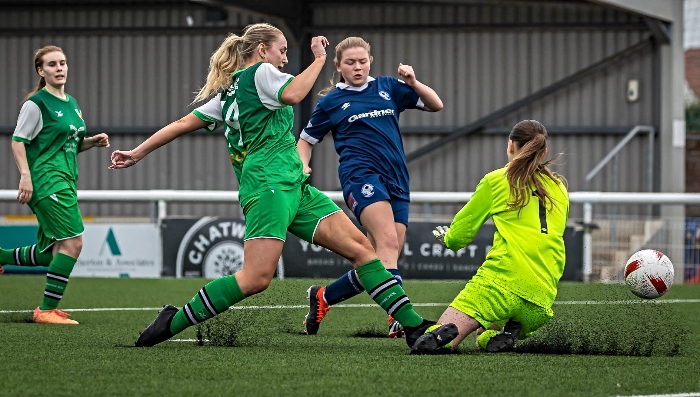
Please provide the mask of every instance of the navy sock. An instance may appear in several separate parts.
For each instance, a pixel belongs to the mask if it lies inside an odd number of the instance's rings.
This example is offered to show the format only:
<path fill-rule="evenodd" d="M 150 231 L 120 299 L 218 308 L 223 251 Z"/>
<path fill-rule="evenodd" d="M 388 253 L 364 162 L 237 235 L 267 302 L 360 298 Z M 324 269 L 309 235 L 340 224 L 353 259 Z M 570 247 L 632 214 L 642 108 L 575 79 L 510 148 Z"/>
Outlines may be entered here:
<path fill-rule="evenodd" d="M 398 269 L 387 269 L 394 277 L 397 281 L 400 286 L 402 286 L 402 278 Z"/>
<path fill-rule="evenodd" d="M 355 270 L 350 270 L 349 272 L 327 286 L 324 292 L 324 298 L 327 304 L 331 306 L 353 297 L 363 292 L 364 290 L 357 277 Z M 398 269 L 387 269 L 394 277 L 397 280 L 398 284 L 402 286 L 402 279 Z"/>
<path fill-rule="evenodd" d="M 348 272 L 330 284 L 326 286 L 324 293 L 324 297 L 328 305 L 333 305 L 348 299 L 364 292 L 364 288 L 360 283 L 354 269 Z"/>

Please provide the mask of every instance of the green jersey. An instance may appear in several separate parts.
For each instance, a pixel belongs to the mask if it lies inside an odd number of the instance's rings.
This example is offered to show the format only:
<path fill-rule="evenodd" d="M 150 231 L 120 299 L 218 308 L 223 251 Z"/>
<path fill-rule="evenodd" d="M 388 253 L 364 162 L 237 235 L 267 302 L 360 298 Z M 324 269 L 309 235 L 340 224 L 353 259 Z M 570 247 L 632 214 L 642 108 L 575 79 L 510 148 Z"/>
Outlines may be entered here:
<path fill-rule="evenodd" d="M 303 173 L 303 165 L 296 149 L 296 141 L 292 131 L 294 116 L 292 108 L 281 101 L 281 93 L 294 77 L 290 75 L 282 73 L 271 64 L 262 62 L 235 72 L 230 87 L 205 104 L 193 111 L 196 116 L 210 124 L 209 130 L 213 131 L 223 125 L 231 162 L 239 182 L 239 199 L 243 200 L 262 191 L 275 189 L 288 190 L 298 186 L 309 177 Z"/>
<path fill-rule="evenodd" d="M 22 106 L 12 140 L 24 143 L 34 191 L 30 203 L 30 207 L 39 200 L 59 191 L 67 189 L 77 190 L 78 175 L 77 154 L 81 146 L 86 133 L 86 129 L 81 110 L 76 100 L 71 96 L 67 94 L 65 99 L 58 98 L 43 88 L 28 99 Z"/>
<path fill-rule="evenodd" d="M 556 204 L 553 208 L 550 203 L 546 205 L 533 195 L 527 205 L 518 214 L 518 210 L 509 207 L 510 198 L 510 186 L 505 175 L 506 167 L 487 173 L 479 183 L 469 202 L 457 213 L 445 237 L 446 246 L 455 251 L 464 247 L 473 240 L 480 227 L 488 218 L 492 217 L 496 228 L 492 247 L 488 253 L 486 259 L 474 277 L 481 277 L 502 287 L 533 303 L 543 307 L 551 307 L 557 292 L 557 284 L 563 273 L 565 262 L 565 249 L 563 237 L 568 217 L 569 205 L 568 193 L 563 183 L 554 181 L 546 176 L 540 176 L 542 183 Z"/>

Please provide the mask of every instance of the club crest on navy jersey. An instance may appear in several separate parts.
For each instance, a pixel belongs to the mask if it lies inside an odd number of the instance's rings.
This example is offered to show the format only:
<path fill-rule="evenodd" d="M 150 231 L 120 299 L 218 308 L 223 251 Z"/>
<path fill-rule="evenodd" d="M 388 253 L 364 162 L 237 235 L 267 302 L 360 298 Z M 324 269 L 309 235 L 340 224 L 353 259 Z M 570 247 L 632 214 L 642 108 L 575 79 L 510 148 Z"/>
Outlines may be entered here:
<path fill-rule="evenodd" d="M 388 101 L 389 100 L 391 100 L 390 94 L 385 91 L 379 91 L 379 93 L 378 94 L 384 99 Z"/>
<path fill-rule="evenodd" d="M 364 184 L 361 189 L 361 193 L 364 197 L 368 198 L 373 196 L 374 194 L 374 186 L 371 184 Z"/>

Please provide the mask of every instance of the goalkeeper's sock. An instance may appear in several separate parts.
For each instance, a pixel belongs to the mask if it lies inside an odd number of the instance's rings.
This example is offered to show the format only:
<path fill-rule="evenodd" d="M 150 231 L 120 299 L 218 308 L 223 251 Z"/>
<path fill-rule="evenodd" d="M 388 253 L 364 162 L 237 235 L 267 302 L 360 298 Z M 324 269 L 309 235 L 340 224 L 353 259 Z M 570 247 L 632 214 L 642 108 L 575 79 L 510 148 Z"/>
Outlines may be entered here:
<path fill-rule="evenodd" d="M 38 252 L 36 244 L 34 245 L 11 249 L 0 249 L 0 265 L 36 266 L 49 266 L 53 258 L 53 256 L 50 250 L 42 253 Z"/>
<path fill-rule="evenodd" d="M 46 284 L 43 300 L 39 310 L 51 310 L 57 308 L 68 284 L 70 274 L 77 260 L 77 259 L 59 252 L 54 256 L 49 265 L 46 277 Z"/>
<path fill-rule="evenodd" d="M 189 327 L 197 324 L 215 316 L 227 310 L 232 305 L 245 299 L 236 280 L 234 275 L 228 275 L 212 281 L 207 284 L 182 308 L 173 316 L 170 326 L 170 330 L 173 335 L 177 334 Z"/>
<path fill-rule="evenodd" d="M 492 330 L 488 329 L 490 330 L 486 330 L 480 334 L 477 338 L 477 345 L 478 345 L 480 349 L 486 350 L 488 343 L 490 339 L 497 335 L 498 335 L 502 332 L 498 330 Z"/>
<path fill-rule="evenodd" d="M 424 319 L 414 311 L 411 303 L 404 291 L 400 283 L 394 278 L 390 272 L 386 270 L 379 259 L 375 259 L 358 268 L 356 271 L 359 279 L 367 292 L 373 300 L 381 306 L 388 314 L 392 316 L 404 327 L 414 327 L 419 326 Z"/>
<path fill-rule="evenodd" d="M 360 282 L 354 269 L 353 269 L 330 284 L 325 287 L 324 294 L 324 299 L 329 306 L 331 306 L 353 297 L 363 292 L 364 288 Z M 387 269 L 394 277 L 402 287 L 402 279 L 398 270 L 399 269 Z"/>

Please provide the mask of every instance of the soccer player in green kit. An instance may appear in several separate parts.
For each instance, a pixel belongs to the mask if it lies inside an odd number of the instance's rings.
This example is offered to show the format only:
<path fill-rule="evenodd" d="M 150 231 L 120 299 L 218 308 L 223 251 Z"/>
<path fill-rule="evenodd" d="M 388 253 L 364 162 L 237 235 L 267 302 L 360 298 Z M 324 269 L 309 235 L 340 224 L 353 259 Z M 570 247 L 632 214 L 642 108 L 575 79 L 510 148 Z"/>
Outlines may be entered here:
<path fill-rule="evenodd" d="M 42 304 L 34 310 L 33 321 L 37 323 L 62 324 L 79 324 L 68 318 L 69 314 L 57 309 L 67 286 L 70 274 L 82 249 L 82 235 L 84 228 L 77 200 L 77 184 L 78 176 L 77 153 L 95 147 L 109 147 L 108 135 L 100 134 L 87 138 L 81 109 L 76 100 L 65 92 L 68 67 L 65 55 L 60 47 L 47 46 L 38 50 L 34 57 L 35 71 L 41 76 L 36 90 L 29 94 L 22 106 L 12 140 L 12 149 L 20 174 L 20 179 L 17 199 L 20 204 L 27 204 L 36 215 L 39 227 L 36 245 L 12 249 L 0 250 L 0 270 L 3 264 L 13 264 L 23 266 L 48 266 L 46 284 Z"/>
<path fill-rule="evenodd" d="M 441 226 L 432 231 L 435 237 L 451 250 L 457 251 L 473 240 L 479 229 L 488 218 L 492 218 L 496 227 L 493 243 L 484 263 L 439 319 L 438 323 L 455 323 L 460 334 L 450 343 L 453 350 L 472 332 L 477 331 L 477 346 L 490 352 L 510 350 L 518 340 L 528 337 L 553 317 L 552 305 L 557 293 L 557 284 L 563 273 L 565 261 L 565 249 L 563 237 L 568 217 L 569 205 L 566 179 L 547 168 L 556 158 L 546 161 L 547 149 L 547 132 L 544 126 L 535 120 L 525 120 L 516 124 L 510 133 L 507 147 L 508 165 L 486 174 L 478 184 L 471 199 L 456 215 L 449 227 Z M 412 353 L 423 354 L 441 353 L 447 349 L 436 348 L 435 335 L 427 333 L 416 341 Z"/>
<path fill-rule="evenodd" d="M 300 102 L 311 90 L 326 60 L 325 46 L 329 43 L 324 36 L 313 37 L 311 45 L 315 61 L 296 77 L 280 72 L 287 61 L 287 42 L 281 31 L 270 24 L 258 23 L 245 28 L 242 36 L 230 34 L 212 56 L 206 83 L 195 98 L 197 102 L 217 93 L 211 100 L 181 119 L 161 129 L 136 148 L 129 151 L 115 151 L 112 155 L 112 169 L 126 168 L 135 164 L 149 153 L 179 136 L 203 128 L 213 129 L 223 126 L 232 165 L 239 181 L 239 199 L 245 215 L 244 264 L 240 272 L 208 282 L 182 309 L 167 304 L 136 341 L 136 346 L 149 347 L 162 342 L 190 327 L 225 311 L 232 305 L 267 288 L 274 274 L 288 231 L 305 240 L 325 247 L 347 258 L 357 270 L 358 277 L 372 298 L 405 327 L 409 346 L 434 323 L 419 316 L 400 285 L 381 263 L 368 240 L 341 210 L 325 195 L 307 183 L 308 175 L 303 172 L 303 164 L 296 150 L 296 141 L 292 131 L 294 115 L 291 106 Z M 444 324 L 431 331 L 441 347 L 457 335 L 455 324 Z"/>

